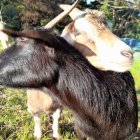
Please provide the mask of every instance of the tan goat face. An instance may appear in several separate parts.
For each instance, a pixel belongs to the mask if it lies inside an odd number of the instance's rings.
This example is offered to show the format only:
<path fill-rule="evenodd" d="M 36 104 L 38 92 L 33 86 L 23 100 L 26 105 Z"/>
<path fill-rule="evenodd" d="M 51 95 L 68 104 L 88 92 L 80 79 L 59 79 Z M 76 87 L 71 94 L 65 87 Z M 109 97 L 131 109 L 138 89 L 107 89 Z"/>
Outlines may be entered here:
<path fill-rule="evenodd" d="M 107 70 L 111 70 L 121 72 L 127 71 L 132 65 L 133 61 L 133 53 L 130 47 L 127 45 L 119 38 L 111 32 L 108 28 L 104 23 L 103 15 L 102 12 L 100 12 L 96 10 L 89 10 L 84 12 L 79 10 L 80 9 L 76 9 L 75 12 L 79 11 L 79 14 L 74 14 L 78 16 L 73 18 L 75 18 L 74 22 L 73 22 L 65 28 L 62 34 L 63 37 L 70 43 L 77 47 L 87 58 L 92 64 L 103 69 Z M 83 48 L 82 51 L 78 48 L 80 44 L 81 44 Z M 93 53 L 89 53 L 90 50 Z M 88 52 L 87 54 L 87 50 L 88 48 Z M 74 16 L 73 12 L 71 15 L 73 14 Z"/>

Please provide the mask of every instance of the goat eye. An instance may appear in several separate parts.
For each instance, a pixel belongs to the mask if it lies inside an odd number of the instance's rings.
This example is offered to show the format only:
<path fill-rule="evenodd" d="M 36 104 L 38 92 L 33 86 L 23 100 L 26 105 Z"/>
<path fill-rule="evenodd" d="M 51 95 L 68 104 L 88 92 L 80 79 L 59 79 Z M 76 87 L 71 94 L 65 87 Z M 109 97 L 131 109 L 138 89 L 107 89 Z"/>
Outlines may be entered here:
<path fill-rule="evenodd" d="M 20 44 L 25 44 L 26 43 L 28 39 L 24 37 L 19 37 L 18 39 L 17 37 L 16 43 L 22 45 Z"/>
<path fill-rule="evenodd" d="M 107 22 L 105 21 L 102 22 L 106 25 L 107 25 Z"/>
<path fill-rule="evenodd" d="M 27 41 L 27 38 L 23 37 L 19 37 L 18 39 L 17 37 L 17 41 L 19 41 L 23 42 Z"/>
<path fill-rule="evenodd" d="M 23 37 L 21 37 L 20 40 L 21 41 L 25 42 L 26 40 L 27 42 L 27 38 Z"/>

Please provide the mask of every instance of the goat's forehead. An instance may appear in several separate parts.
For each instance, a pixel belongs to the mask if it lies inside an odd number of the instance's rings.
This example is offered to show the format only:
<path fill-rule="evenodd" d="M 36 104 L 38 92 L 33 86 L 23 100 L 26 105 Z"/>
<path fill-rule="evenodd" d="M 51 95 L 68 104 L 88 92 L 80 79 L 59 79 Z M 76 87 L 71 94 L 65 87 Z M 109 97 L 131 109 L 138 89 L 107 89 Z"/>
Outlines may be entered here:
<path fill-rule="evenodd" d="M 20 52 L 26 51 L 29 52 L 30 50 L 30 52 L 34 50 L 37 50 L 38 46 L 39 45 L 40 46 L 38 42 L 38 40 L 26 37 L 17 37 L 15 42 L 11 44 L 12 49 L 14 46 L 16 52 L 16 48 L 18 50 L 20 50 Z"/>
<path fill-rule="evenodd" d="M 105 21 L 103 12 L 102 11 L 94 10 L 86 9 L 85 11 L 86 12 L 81 15 L 81 17 L 80 15 L 78 19 L 77 17 L 75 21 L 76 25 L 75 23 L 75 28 L 78 29 L 79 27 L 79 30 L 84 30 L 80 28 L 88 28 L 90 27 L 96 29 L 100 29 L 97 31 L 100 31 L 104 29 L 106 29 L 107 25 Z"/>
<path fill-rule="evenodd" d="M 24 45 L 25 44 L 29 44 L 30 43 L 31 44 L 38 41 L 37 39 L 29 38 L 30 37 L 25 37 L 21 36 L 23 37 L 18 37 L 16 38 L 16 42 L 14 43 Z"/>
<path fill-rule="evenodd" d="M 95 19 L 102 20 L 104 20 L 104 13 L 101 11 L 95 10 L 87 9 L 85 10 L 86 14 L 87 15 Z"/>
<path fill-rule="evenodd" d="M 89 34 L 89 32 L 91 32 L 93 30 L 97 31 L 95 32 L 100 32 L 107 28 L 106 24 L 103 18 L 98 15 L 92 13 L 91 15 L 91 13 L 87 13 L 84 17 L 80 18 L 79 17 L 76 21 L 75 19 L 74 26 L 73 25 L 74 29 L 81 31 L 79 32 L 83 31 Z"/>
<path fill-rule="evenodd" d="M 102 22 L 105 20 L 103 12 L 101 11 L 96 10 L 86 9 L 85 12 L 84 12 L 76 17 L 75 20 L 75 21 L 79 19 L 84 18 L 91 20 L 95 21 L 93 20 L 97 21 Z"/>

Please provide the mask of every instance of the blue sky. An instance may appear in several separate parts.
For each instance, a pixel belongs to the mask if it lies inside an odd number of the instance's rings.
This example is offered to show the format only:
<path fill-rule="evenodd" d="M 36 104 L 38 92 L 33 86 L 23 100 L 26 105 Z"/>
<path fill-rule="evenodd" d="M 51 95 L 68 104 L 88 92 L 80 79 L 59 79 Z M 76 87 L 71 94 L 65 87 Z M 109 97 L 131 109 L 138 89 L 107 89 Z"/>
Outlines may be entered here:
<path fill-rule="evenodd" d="M 90 1 L 96 1 L 94 0 L 87 0 L 87 3 L 90 3 Z"/>
<path fill-rule="evenodd" d="M 125 0 L 133 3 L 135 1 L 133 0 Z M 90 1 L 96 1 L 94 0 L 87 0 L 87 3 L 90 3 Z"/>

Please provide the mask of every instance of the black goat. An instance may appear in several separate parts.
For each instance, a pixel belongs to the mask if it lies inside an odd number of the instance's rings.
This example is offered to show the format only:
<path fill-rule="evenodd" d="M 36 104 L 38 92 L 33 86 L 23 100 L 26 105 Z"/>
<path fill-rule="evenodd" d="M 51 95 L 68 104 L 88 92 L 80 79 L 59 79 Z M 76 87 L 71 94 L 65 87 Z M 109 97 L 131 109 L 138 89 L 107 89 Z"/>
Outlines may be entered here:
<path fill-rule="evenodd" d="M 20 37 L 15 44 L 0 54 L 0 84 L 15 88 L 34 88 L 41 89 L 45 92 L 52 91 L 48 93 L 55 95 L 60 101 L 60 102 L 71 110 L 75 118 L 75 126 L 78 137 L 80 140 L 84 140 L 88 137 L 92 139 L 99 140 L 123 140 L 127 138 L 136 131 L 137 127 L 138 119 L 138 115 L 136 94 L 134 86 L 134 81 L 132 76 L 129 72 L 119 73 L 111 71 L 102 71 L 92 66 L 74 47 L 67 43 L 64 39 L 49 32 L 44 30 L 29 30 L 25 32 L 17 32 L 6 30 L 4 32 L 10 35 Z"/>

